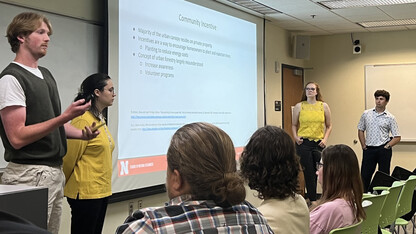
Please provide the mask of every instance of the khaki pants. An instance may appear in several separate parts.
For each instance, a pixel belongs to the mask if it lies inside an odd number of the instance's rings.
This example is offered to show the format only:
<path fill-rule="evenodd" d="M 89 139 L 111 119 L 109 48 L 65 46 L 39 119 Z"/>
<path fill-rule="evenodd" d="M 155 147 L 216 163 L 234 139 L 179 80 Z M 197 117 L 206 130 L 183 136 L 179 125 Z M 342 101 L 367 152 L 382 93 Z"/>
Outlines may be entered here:
<path fill-rule="evenodd" d="M 49 231 L 54 234 L 58 234 L 59 232 L 60 222 L 62 210 L 63 190 L 65 183 L 65 177 L 60 166 L 58 167 L 53 167 L 42 165 L 34 165 L 18 164 L 10 162 L 6 167 L 1 179 L 3 184 L 17 185 L 22 184 L 31 186 L 48 187 L 48 218 L 47 222 Z"/>

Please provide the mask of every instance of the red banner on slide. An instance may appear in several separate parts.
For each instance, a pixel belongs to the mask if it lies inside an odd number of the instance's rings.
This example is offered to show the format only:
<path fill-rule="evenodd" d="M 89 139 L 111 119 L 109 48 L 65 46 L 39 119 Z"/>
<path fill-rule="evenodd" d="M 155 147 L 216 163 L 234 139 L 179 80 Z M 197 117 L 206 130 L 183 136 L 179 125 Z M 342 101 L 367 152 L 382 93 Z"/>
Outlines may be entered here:
<path fill-rule="evenodd" d="M 118 177 L 133 175 L 142 174 L 161 171 L 165 171 L 167 167 L 166 155 L 161 155 L 157 156 L 145 157 L 140 158 L 136 158 L 124 159 L 118 160 Z M 236 147 L 236 160 L 239 160 L 244 147 Z"/>
<path fill-rule="evenodd" d="M 165 171 L 167 167 L 167 164 L 166 155 L 162 155 L 158 156 L 155 156 L 139 158 L 124 159 L 118 160 L 118 176 L 125 176 L 141 174 L 154 172 L 161 171 Z"/>

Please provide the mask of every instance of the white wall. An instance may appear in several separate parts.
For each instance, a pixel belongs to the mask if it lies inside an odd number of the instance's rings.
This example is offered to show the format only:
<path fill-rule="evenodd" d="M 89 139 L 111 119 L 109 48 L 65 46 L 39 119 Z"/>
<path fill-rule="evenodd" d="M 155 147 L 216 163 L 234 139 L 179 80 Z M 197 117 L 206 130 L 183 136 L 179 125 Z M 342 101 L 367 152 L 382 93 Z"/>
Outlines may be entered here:
<path fill-rule="evenodd" d="M 416 47 L 414 43 L 416 36 L 416 31 L 377 33 L 364 33 L 354 34 L 354 39 L 360 39 L 362 46 L 362 55 L 352 55 L 352 47 L 350 35 L 346 34 L 327 36 L 316 36 L 311 38 L 311 60 L 298 60 L 290 57 L 290 33 L 270 23 L 266 23 L 265 67 L 266 85 L 266 118 L 269 125 L 282 126 L 282 113 L 274 111 L 274 101 L 282 99 L 281 80 L 281 72 L 275 74 L 275 62 L 302 67 L 310 67 L 314 69 L 305 71 L 305 81 L 315 81 L 320 84 L 325 99 L 331 107 L 333 119 L 333 131 L 328 144 L 344 143 L 352 146 L 361 161 L 361 152 L 359 144 L 354 145 L 353 140 L 357 139 L 356 125 L 364 108 L 364 65 L 380 63 L 416 63 Z M 10 0 L 6 1 L 0 0 L 0 2 L 9 2 L 29 7 L 58 13 L 92 21 L 97 21 L 102 24 L 103 4 L 101 0 L 75 0 L 71 1 L 61 0 L 54 1 L 42 0 L 35 1 L 27 0 Z M 142 200 L 142 206 L 161 206 L 167 201 L 167 197 L 164 193 L 109 205 L 105 223 L 103 233 L 114 233 L 116 227 L 122 223 L 128 214 L 128 203 L 133 201 L 135 209 L 137 209 L 137 200 Z M 406 143 L 394 147 L 392 166 L 399 165 L 412 170 L 416 165 L 416 159 L 413 154 L 416 150 L 416 143 Z M 65 234 L 70 232 L 70 210 L 65 200 L 60 233 Z M 261 202 L 253 196 L 254 192 L 248 190 L 246 198 L 256 206 Z"/>

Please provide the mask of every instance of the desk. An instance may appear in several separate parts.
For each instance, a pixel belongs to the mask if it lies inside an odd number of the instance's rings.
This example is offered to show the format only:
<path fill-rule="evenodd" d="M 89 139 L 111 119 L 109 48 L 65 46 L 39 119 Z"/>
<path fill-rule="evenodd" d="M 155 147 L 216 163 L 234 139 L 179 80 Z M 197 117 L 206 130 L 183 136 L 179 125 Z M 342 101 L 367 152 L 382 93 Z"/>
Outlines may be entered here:
<path fill-rule="evenodd" d="M 47 229 L 48 195 L 48 189 L 45 187 L 35 187 L 23 185 L 6 185 L 0 184 L 0 210 L 19 216 L 42 228 Z"/>

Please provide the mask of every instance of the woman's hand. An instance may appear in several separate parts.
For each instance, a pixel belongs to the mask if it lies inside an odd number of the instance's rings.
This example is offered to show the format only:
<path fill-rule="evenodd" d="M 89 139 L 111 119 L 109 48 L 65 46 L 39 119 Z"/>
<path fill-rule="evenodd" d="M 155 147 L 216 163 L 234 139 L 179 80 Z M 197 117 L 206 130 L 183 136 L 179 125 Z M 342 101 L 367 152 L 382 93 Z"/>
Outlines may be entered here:
<path fill-rule="evenodd" d="M 326 140 L 324 139 L 322 139 L 318 145 L 322 148 L 325 148 L 326 146 Z"/>
<path fill-rule="evenodd" d="M 97 130 L 99 129 L 95 127 L 97 126 L 96 122 L 92 122 L 94 123 L 90 126 L 85 126 L 84 130 L 83 128 L 82 131 L 82 135 L 81 139 L 86 140 L 90 140 L 96 137 L 96 136 L 101 132 Z"/>
<path fill-rule="evenodd" d="M 295 137 L 295 140 L 296 144 L 301 145 L 303 142 L 303 138 L 301 137 Z"/>

